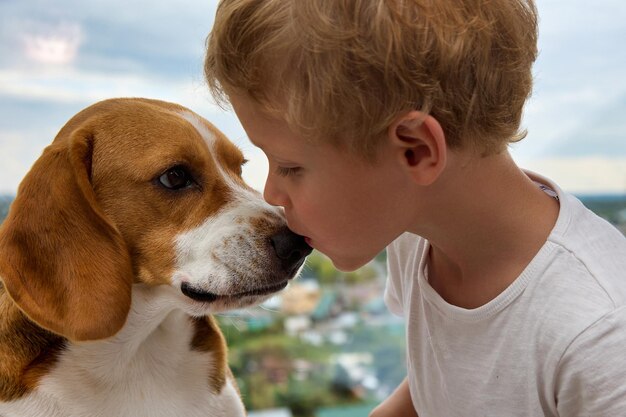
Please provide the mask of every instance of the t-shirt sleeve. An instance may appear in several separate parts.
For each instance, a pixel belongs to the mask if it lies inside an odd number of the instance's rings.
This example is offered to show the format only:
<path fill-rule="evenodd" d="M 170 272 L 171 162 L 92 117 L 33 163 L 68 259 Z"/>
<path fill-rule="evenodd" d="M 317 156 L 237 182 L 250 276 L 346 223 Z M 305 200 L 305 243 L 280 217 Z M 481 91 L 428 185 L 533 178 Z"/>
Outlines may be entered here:
<path fill-rule="evenodd" d="M 588 328 L 575 339 L 564 354 L 561 360 L 556 382 L 556 399 L 559 416 L 566 417 L 600 416 L 605 417 L 626 417 L 626 307 L 621 307 L 606 315 Z"/>
<path fill-rule="evenodd" d="M 387 247 L 387 276 L 386 287 L 384 293 L 384 301 L 390 311 L 397 316 L 404 317 L 404 310 L 401 296 L 402 270 L 397 246 L 397 242 L 394 242 Z"/>

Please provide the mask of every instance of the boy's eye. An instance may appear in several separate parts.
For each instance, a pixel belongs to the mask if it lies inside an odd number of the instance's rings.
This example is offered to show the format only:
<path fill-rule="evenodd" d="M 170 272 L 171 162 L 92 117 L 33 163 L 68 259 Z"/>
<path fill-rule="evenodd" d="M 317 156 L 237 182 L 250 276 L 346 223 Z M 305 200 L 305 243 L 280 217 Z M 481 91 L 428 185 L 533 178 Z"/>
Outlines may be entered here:
<path fill-rule="evenodd" d="M 301 169 L 300 167 L 283 167 L 277 166 L 276 171 L 277 175 L 285 177 L 293 176 L 299 173 Z"/>

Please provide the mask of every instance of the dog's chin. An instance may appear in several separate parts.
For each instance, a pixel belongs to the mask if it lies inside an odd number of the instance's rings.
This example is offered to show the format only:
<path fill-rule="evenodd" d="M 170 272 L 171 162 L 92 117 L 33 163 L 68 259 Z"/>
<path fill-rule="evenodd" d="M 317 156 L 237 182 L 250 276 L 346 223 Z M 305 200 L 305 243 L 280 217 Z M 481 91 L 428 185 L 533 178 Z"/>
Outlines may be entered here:
<path fill-rule="evenodd" d="M 279 283 L 262 287 L 249 289 L 232 294 L 224 295 L 198 289 L 188 284 L 183 283 L 181 286 L 181 291 L 186 297 L 186 303 L 187 311 L 192 315 L 198 316 L 255 306 L 262 303 L 287 286 L 289 280 L 285 280 Z"/>

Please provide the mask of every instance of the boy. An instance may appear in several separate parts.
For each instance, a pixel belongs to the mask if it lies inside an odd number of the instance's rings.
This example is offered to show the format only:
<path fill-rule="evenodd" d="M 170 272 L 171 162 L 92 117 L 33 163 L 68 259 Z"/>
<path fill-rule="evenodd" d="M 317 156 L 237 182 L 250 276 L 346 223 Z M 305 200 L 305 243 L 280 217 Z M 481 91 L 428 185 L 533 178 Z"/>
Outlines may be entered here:
<path fill-rule="evenodd" d="M 222 0 L 209 41 L 204 71 L 215 97 L 231 103 L 251 141 L 266 153 L 270 169 L 264 193 L 267 202 L 284 208 L 290 227 L 343 270 L 356 270 L 388 246 L 389 277 L 385 297 L 389 308 L 407 320 L 407 378 L 371 416 L 626 416 L 626 241 L 621 234 L 547 179 L 518 168 L 507 151 L 507 144 L 525 136 L 519 129 L 523 106 L 532 88 L 531 68 L 537 53 L 537 14 L 532 0 Z"/>

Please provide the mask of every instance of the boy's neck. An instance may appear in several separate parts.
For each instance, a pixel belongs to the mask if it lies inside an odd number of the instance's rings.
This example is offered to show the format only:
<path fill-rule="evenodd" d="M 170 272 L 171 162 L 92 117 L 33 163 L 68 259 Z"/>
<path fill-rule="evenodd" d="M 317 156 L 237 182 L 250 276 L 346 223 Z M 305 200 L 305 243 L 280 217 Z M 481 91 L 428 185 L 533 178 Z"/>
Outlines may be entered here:
<path fill-rule="evenodd" d="M 503 291 L 518 277 L 544 244 L 558 218 L 559 206 L 557 200 L 547 195 L 522 171 L 518 168 L 508 153 L 486 157 L 473 157 L 461 154 L 452 154 L 450 167 L 425 199 L 430 202 L 427 211 L 431 226 L 415 232 L 427 238 L 431 245 L 428 266 L 430 285 L 449 303 L 465 308 L 476 308 L 489 302 Z"/>

